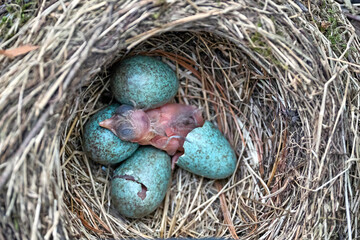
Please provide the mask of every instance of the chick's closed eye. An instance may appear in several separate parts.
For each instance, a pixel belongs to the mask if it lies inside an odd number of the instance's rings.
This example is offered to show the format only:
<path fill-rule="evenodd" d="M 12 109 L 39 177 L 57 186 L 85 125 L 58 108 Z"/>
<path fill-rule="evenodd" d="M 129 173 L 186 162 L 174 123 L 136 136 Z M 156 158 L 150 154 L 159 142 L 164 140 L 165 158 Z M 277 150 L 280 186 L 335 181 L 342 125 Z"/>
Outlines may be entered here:
<path fill-rule="evenodd" d="M 130 123 L 122 123 L 124 124 L 120 124 L 117 128 L 116 131 L 120 139 L 121 138 L 123 140 L 129 141 L 134 139 L 134 132 L 135 134 L 133 127 Z"/>
<path fill-rule="evenodd" d="M 124 129 L 121 130 L 121 135 L 125 137 L 131 137 L 133 134 L 133 130 L 128 128 Z"/>

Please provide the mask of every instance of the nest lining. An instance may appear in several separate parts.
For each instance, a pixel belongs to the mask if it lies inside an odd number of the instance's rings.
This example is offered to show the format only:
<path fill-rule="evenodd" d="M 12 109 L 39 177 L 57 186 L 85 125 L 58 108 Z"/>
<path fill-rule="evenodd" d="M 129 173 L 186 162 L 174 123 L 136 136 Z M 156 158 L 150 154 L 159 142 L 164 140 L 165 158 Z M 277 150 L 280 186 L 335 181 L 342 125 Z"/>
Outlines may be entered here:
<path fill-rule="evenodd" d="M 240 114 L 241 102 L 236 103 L 231 101 L 235 94 L 244 95 L 245 91 L 242 83 L 226 83 L 234 85 L 234 93 L 224 91 L 223 87 L 230 77 L 224 77 L 225 69 L 232 69 L 232 73 L 242 77 L 245 73 L 250 76 L 255 74 L 248 71 L 242 56 L 239 52 L 234 63 L 230 63 L 224 44 L 234 47 L 227 40 L 216 38 L 208 34 L 170 33 L 157 38 L 152 38 L 134 49 L 130 54 L 145 54 L 155 56 L 168 56 L 163 58 L 178 73 L 181 85 L 176 101 L 197 106 L 203 109 L 207 119 L 216 122 L 236 149 L 241 150 L 241 141 L 243 137 L 234 129 L 237 118 L 236 113 Z M 75 151 L 81 151 L 81 144 L 80 140 L 82 125 L 86 123 L 87 118 L 91 113 L 112 101 L 112 96 L 108 89 L 107 78 L 100 78 L 85 89 L 84 94 L 80 99 L 79 109 L 83 113 L 76 119 L 85 119 L 75 124 L 80 126 L 69 131 L 70 139 L 78 139 L 72 144 L 67 142 L 70 151 L 67 155 L 72 156 Z M 101 165 L 90 163 L 90 169 L 82 161 L 74 162 L 70 158 L 66 165 L 67 173 L 72 176 L 71 182 L 75 181 L 77 186 L 84 186 L 76 196 L 70 193 L 69 202 L 82 197 L 86 192 L 90 195 L 94 195 L 92 186 L 87 184 L 91 180 L 88 178 L 82 179 L 76 176 L 84 176 L 92 168 L 94 182 L 99 177 L 104 181 L 111 172 L 102 170 Z M 179 169 L 174 172 L 174 181 L 168 195 L 168 202 L 173 203 L 167 207 L 173 210 L 168 213 L 173 215 L 176 205 L 176 198 L 182 198 L 189 203 L 193 197 L 194 191 L 187 191 L 184 195 L 184 188 L 199 182 L 199 177 L 193 176 L 185 178 L 188 174 Z M 215 230 L 222 221 L 221 214 L 217 197 L 213 197 L 218 191 L 209 185 L 205 192 L 209 192 L 204 200 L 211 198 L 215 203 L 209 206 L 219 220 L 215 221 L 213 226 L 207 236 L 213 236 Z M 102 205 L 107 206 L 109 202 L 108 193 L 109 188 L 107 184 L 97 189 L 97 195 L 104 201 Z M 179 211 L 177 219 L 187 215 L 191 218 L 196 216 L 190 213 L 192 209 L 205 202 L 200 201 L 190 209 Z M 154 220 L 157 215 L 160 223 L 164 209 L 160 208 L 155 213 L 146 218 Z M 213 65 L 200 64 L 196 62 L 211 62 L 210 55 L 222 57 L 215 60 Z M 200 71 L 208 77 L 199 80 L 196 76 L 200 76 Z M 253 80 L 248 79 L 247 85 L 253 88 Z M 175 233 L 168 233 L 169 238 L 180 231 L 175 229 Z M 130 225 L 131 220 L 121 218 Z M 82 170 L 82 174 L 73 170 L 74 169 Z M 145 229 L 138 229 L 145 235 Z M 185 65 L 191 69 L 186 69 L 180 65 Z M 205 48 L 211 43 L 212 48 Z M 196 184 L 192 188 L 201 187 Z M 129 236 L 136 238 L 137 234 Z M 241 173 L 239 180 L 244 177 Z M 243 76 L 241 81 L 246 81 Z M 216 83 L 213 79 L 219 79 Z M 113 229 L 118 228 L 113 225 Z M 154 236 L 151 234 L 146 237 Z M 175 56 L 184 56 L 178 58 Z M 233 181 L 237 181 L 235 177 Z"/>
<path fill-rule="evenodd" d="M 40 6 L 38 16 L 12 39 L 0 46 L 18 45 L 31 39 L 33 44 L 43 46 L 40 50 L 15 60 L 1 59 L 2 79 L 0 87 L 1 134 L 0 179 L 3 198 L 1 202 L 1 230 L 7 236 L 46 237 L 55 236 L 96 238 L 101 237 L 229 237 L 245 239 L 260 238 L 315 238 L 357 235 L 358 213 L 359 146 L 359 92 L 357 54 L 351 48 L 360 49 L 358 39 L 340 12 L 333 14 L 340 23 L 338 28 L 347 29 L 340 34 L 345 47 L 334 46 L 312 20 L 321 21 L 325 11 L 337 9 L 336 5 L 323 6 L 309 5 L 310 17 L 294 3 L 243 1 L 236 3 L 179 2 L 157 3 L 145 1 L 120 3 L 89 1 L 85 3 L 73 2 L 44 4 Z M 91 162 L 82 152 L 81 139 L 83 126 L 90 116 L 113 101 L 108 84 L 108 67 L 117 60 L 133 54 L 143 54 L 160 57 L 176 71 L 182 83 L 175 101 L 202 107 L 205 118 L 215 123 L 234 147 L 238 157 L 237 172 L 231 177 L 222 181 L 206 180 L 179 169 L 173 173 L 172 182 L 163 205 L 152 214 L 139 220 L 124 219 L 109 207 L 109 179 L 112 170 Z M 41 30 L 37 27 L 45 20 L 48 28 Z M 94 75 L 102 69 L 103 73 Z"/>

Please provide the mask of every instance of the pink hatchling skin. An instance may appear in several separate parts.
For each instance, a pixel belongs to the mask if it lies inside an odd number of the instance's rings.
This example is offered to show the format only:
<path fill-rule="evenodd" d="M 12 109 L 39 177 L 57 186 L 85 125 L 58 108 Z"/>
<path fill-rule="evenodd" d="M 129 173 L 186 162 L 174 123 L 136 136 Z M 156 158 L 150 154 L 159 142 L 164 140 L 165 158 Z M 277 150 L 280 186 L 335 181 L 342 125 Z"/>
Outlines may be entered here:
<path fill-rule="evenodd" d="M 117 112 L 109 119 L 107 119 L 99 123 L 99 125 L 110 130 L 122 140 L 139 143 L 141 145 L 151 145 L 159 149 L 166 151 L 169 155 L 173 156 L 172 163 L 173 168 L 176 161 L 184 153 L 183 145 L 187 135 L 191 131 L 195 128 L 200 127 L 204 124 L 204 120 L 201 111 L 194 106 L 189 105 L 169 103 L 157 108 L 145 111 L 140 109 L 136 109 L 127 105 L 123 105 L 119 107 Z"/>

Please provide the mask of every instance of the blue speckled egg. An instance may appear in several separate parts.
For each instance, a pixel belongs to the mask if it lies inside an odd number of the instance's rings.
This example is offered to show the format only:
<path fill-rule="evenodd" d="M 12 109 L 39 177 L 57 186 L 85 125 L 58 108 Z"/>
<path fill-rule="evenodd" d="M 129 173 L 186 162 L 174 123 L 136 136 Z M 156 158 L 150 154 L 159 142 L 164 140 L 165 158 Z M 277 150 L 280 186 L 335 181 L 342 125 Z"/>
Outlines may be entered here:
<path fill-rule="evenodd" d="M 83 134 L 84 143 L 83 148 L 87 155 L 94 161 L 104 165 L 115 164 L 120 162 L 131 156 L 135 152 L 139 145 L 136 143 L 126 142 L 121 140 L 116 136 L 109 130 L 99 126 L 99 122 L 109 118 L 114 114 L 117 107 L 119 107 L 119 104 L 112 104 L 112 105 L 100 111 L 91 117 L 84 127 L 84 136 Z"/>
<path fill-rule="evenodd" d="M 111 183 L 111 193 L 112 205 L 124 216 L 131 218 L 139 218 L 151 213 L 160 205 L 164 198 L 170 181 L 171 173 L 171 161 L 169 156 L 165 152 L 150 146 L 141 146 L 129 159 L 124 162 L 115 170 Z"/>
<path fill-rule="evenodd" d="M 119 65 L 115 67 L 113 75 L 111 79 L 111 89 L 114 94 L 116 100 L 123 104 L 134 105 L 138 108 L 148 109 L 158 107 L 168 102 L 176 95 L 179 86 L 179 82 L 174 71 L 169 66 L 157 59 L 152 57 L 138 55 L 124 60 Z"/>
<path fill-rule="evenodd" d="M 206 121 L 203 127 L 196 128 L 189 133 L 186 137 L 186 140 L 184 144 L 184 154 L 178 159 L 177 164 L 180 167 L 192 173 L 211 179 L 222 179 L 232 175 L 236 167 L 236 156 L 232 148 L 229 143 L 216 126 L 211 123 Z"/>

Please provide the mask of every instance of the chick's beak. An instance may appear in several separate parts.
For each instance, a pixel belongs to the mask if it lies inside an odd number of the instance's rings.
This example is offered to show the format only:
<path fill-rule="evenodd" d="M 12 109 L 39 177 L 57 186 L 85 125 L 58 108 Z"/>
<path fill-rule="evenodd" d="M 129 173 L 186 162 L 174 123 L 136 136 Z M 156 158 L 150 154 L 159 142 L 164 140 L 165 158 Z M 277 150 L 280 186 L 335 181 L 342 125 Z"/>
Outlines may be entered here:
<path fill-rule="evenodd" d="M 100 126 L 107 129 L 111 131 L 116 135 L 115 127 L 116 123 L 116 121 L 114 117 L 114 116 L 110 118 L 103 121 L 99 123 L 99 127 Z"/>

